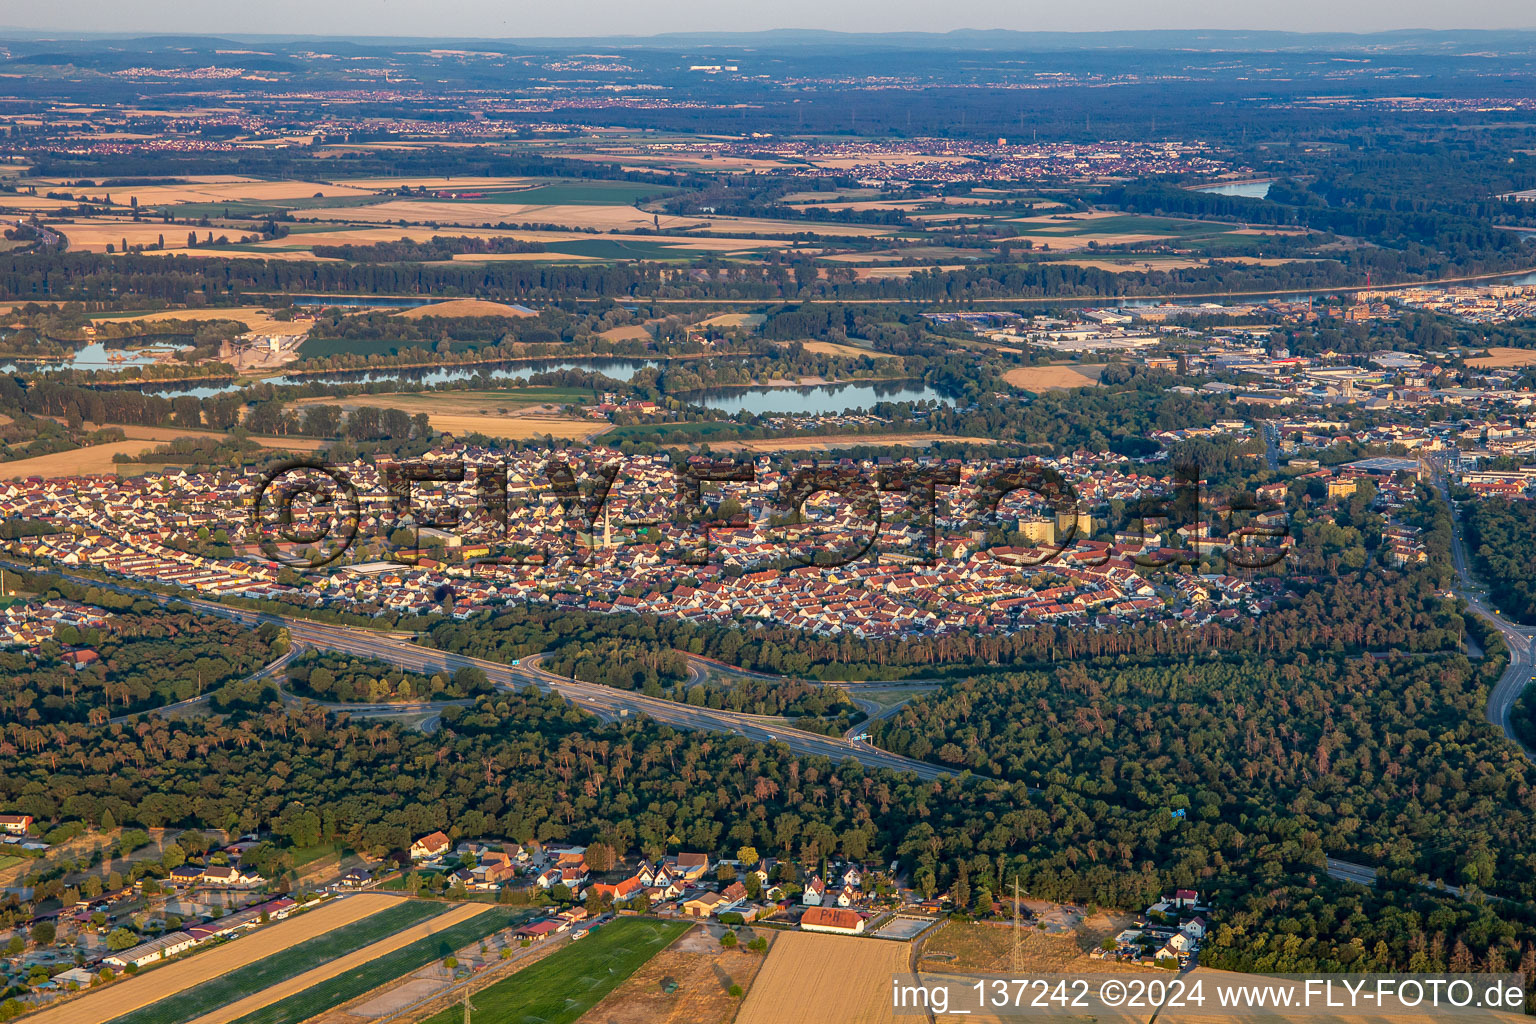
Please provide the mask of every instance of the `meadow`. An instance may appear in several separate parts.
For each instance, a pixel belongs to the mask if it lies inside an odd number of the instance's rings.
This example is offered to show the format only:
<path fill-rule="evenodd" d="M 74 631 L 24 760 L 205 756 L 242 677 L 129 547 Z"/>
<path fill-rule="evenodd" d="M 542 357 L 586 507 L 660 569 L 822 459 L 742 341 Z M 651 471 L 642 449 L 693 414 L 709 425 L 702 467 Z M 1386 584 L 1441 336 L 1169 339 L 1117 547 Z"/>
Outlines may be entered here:
<path fill-rule="evenodd" d="M 688 924 L 623 917 L 603 925 L 582 939 L 477 993 L 473 998 L 478 1020 L 511 1022 L 538 1021 L 542 1024 L 572 1024 L 612 990 L 692 927 Z M 452 1007 L 428 1019 L 427 1024 L 459 1024 L 463 1011 Z"/>

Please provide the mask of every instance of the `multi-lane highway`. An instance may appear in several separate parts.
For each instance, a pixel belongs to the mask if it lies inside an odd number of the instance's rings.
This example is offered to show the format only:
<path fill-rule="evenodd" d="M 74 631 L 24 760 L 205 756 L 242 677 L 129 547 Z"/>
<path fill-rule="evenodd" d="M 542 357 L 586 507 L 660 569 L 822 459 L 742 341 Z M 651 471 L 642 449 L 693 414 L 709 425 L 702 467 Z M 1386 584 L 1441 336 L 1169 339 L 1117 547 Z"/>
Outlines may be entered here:
<path fill-rule="evenodd" d="M 826 756 L 834 761 L 852 759 L 868 767 L 913 773 L 927 781 L 956 773 L 840 737 L 825 736 L 789 727 L 758 716 L 694 706 L 562 677 L 540 670 L 535 657 L 515 666 L 422 647 L 403 634 L 349 626 L 320 623 L 271 613 L 238 609 L 195 597 L 172 597 L 118 583 L 108 583 L 53 568 L 54 573 L 78 583 L 166 603 L 174 600 L 210 614 L 254 625 L 272 623 L 286 628 L 295 646 L 378 659 L 404 669 L 428 674 L 468 667 L 481 668 L 493 684 L 509 690 L 533 685 L 541 690 L 557 692 L 581 708 L 611 720 L 638 713 L 680 729 L 730 733 L 761 742 L 782 743 L 799 756 Z M 2 563 L 21 570 L 31 567 L 0 559 Z M 346 708 L 378 714 L 378 709 Z"/>
<path fill-rule="evenodd" d="M 1490 605 L 1485 591 L 1472 579 L 1457 510 L 1450 499 L 1443 469 L 1436 465 L 1433 483 L 1450 506 L 1453 536 L 1452 555 L 1458 582 L 1458 592 L 1474 612 L 1494 626 L 1503 636 L 1510 651 L 1510 664 L 1490 693 L 1486 708 L 1486 719 L 1494 724 L 1532 760 L 1536 760 L 1536 754 L 1517 736 L 1512 727 L 1512 712 L 1520 696 L 1536 677 L 1536 647 L 1533 643 L 1536 628 L 1511 622 Z"/>

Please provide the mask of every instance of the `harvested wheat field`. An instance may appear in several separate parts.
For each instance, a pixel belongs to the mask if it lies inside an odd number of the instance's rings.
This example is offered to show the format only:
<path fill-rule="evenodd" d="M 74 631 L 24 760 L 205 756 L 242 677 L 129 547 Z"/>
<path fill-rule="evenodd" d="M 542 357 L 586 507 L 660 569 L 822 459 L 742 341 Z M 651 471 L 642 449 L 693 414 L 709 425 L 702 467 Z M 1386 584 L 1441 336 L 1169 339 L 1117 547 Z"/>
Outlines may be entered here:
<path fill-rule="evenodd" d="M 193 1019 L 189 1024 L 227 1024 L 288 997 L 346 973 L 396 950 L 455 926 L 497 908 L 488 904 L 468 904 L 456 908 L 321 966 Z"/>
<path fill-rule="evenodd" d="M 497 302 L 478 299 L 455 299 L 403 310 L 392 315 L 406 319 L 420 319 L 426 317 L 525 317 L 538 315 L 528 310 Z"/>
<path fill-rule="evenodd" d="M 306 199 L 319 195 L 325 197 L 367 197 L 375 194 L 375 190 L 311 181 L 267 181 L 238 178 L 226 181 L 162 185 L 76 188 L 72 189 L 78 197 L 101 201 L 109 194 L 120 204 L 131 198 L 138 198 L 140 208 L 185 203 L 208 203 L 249 201 L 266 202 L 295 199 Z"/>
<path fill-rule="evenodd" d="M 614 342 L 631 340 L 646 341 L 650 340 L 651 334 L 646 326 L 639 324 L 611 328 L 602 332 L 598 335 L 608 341 Z"/>
<path fill-rule="evenodd" d="M 161 446 L 164 442 L 156 440 L 127 440 L 8 462 L 0 463 L 0 479 L 12 480 L 30 477 L 53 478 L 93 474 L 112 474 L 118 471 L 113 456 L 119 453 L 134 456 Z"/>
<path fill-rule="evenodd" d="M 1466 359 L 1468 366 L 1483 368 L 1506 368 L 1531 365 L 1536 364 L 1536 349 L 1520 349 L 1494 346 L 1487 349 L 1485 355 Z"/>
<path fill-rule="evenodd" d="M 871 351 L 842 343 L 818 341 L 806 341 L 801 343 L 805 350 L 812 353 L 843 357 L 858 358 L 879 355 Z"/>
<path fill-rule="evenodd" d="M 228 433 L 221 431 L 185 428 L 119 425 L 115 428 L 121 430 L 129 441 L 153 441 L 166 443 L 183 438 L 227 439 Z M 317 438 L 280 437 L 261 435 L 248 435 L 248 439 L 262 447 L 288 451 L 314 452 L 324 447 L 330 442 Z"/>
<path fill-rule="evenodd" d="M 767 956 L 742 949 L 724 951 L 709 927 L 701 925 L 658 954 L 578 1020 L 580 1024 L 730 1024 L 740 1004 L 728 993 L 732 984 L 749 993 Z M 669 994 L 662 986 L 675 981 L 677 989 Z M 772 939 L 779 933 L 763 930 L 756 933 Z M 742 942 L 750 941 L 750 936 L 742 935 Z"/>
<path fill-rule="evenodd" d="M 1038 393 L 1053 389 L 1067 389 L 1096 385 L 1105 364 L 1060 364 L 1041 366 L 1018 367 L 1006 372 L 1004 378 L 1007 383 L 1019 388 Z"/>
<path fill-rule="evenodd" d="M 129 245 L 154 246 L 164 239 L 165 248 L 156 252 L 172 253 L 186 251 L 187 229 L 184 225 L 178 225 L 102 217 L 80 219 L 72 223 L 58 224 L 52 226 L 67 238 L 72 251 L 104 252 L 109 244 L 117 250 L 125 239 Z M 223 235 L 237 240 L 241 233 L 238 229 L 213 229 L 216 237 Z M 206 238 L 209 228 L 198 232 L 200 238 Z"/>
<path fill-rule="evenodd" d="M 130 1011 L 165 998 L 327 932 L 354 923 L 398 902 L 401 897 L 370 893 L 335 900 L 306 913 L 261 928 L 235 942 L 227 943 L 201 954 L 154 969 L 44 1010 L 28 1019 L 35 1024 L 103 1024 Z"/>
<path fill-rule="evenodd" d="M 894 941 L 802 932 L 787 932 L 778 936 L 735 1021 L 741 1024 L 898 1024 L 890 996 L 892 975 L 908 971 L 909 944 Z"/>
<path fill-rule="evenodd" d="M 536 409 L 500 415 L 437 413 L 429 414 L 430 425 L 437 430 L 458 435 L 478 433 L 491 437 L 512 440 L 523 440 L 547 436 L 583 441 L 590 440 L 611 429 L 611 423 L 586 419 Z"/>
<path fill-rule="evenodd" d="M 271 310 L 258 307 L 244 306 L 242 307 L 173 309 L 144 314 L 92 318 L 92 324 L 137 322 L 233 320 L 242 323 L 254 334 L 292 336 L 307 334 L 313 326 L 313 321 L 276 320 Z"/>

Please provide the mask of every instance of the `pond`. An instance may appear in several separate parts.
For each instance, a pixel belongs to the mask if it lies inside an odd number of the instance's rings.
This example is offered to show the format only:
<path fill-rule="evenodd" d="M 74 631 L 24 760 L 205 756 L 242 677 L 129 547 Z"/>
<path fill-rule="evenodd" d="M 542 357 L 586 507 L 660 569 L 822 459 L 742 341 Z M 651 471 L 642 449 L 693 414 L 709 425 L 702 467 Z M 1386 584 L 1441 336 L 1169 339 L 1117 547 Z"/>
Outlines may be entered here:
<path fill-rule="evenodd" d="M 1273 179 L 1261 181 L 1234 183 L 1201 187 L 1197 191 L 1227 196 L 1262 199 L 1266 197 L 1273 183 Z"/>

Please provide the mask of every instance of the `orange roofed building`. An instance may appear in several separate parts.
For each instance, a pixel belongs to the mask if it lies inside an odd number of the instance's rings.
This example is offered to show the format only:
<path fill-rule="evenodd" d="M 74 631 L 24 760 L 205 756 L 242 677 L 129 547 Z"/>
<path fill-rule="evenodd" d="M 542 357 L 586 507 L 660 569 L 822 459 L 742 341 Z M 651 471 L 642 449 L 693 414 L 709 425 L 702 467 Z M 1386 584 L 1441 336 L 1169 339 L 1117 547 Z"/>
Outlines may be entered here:
<path fill-rule="evenodd" d="M 800 921 L 801 930 L 849 934 L 862 934 L 865 926 L 865 918 L 855 911 L 845 909 L 821 907 L 811 907 L 805 911 Z"/>

